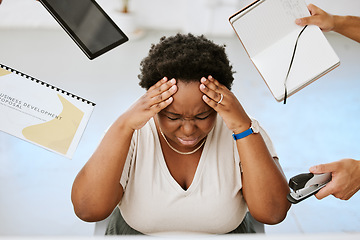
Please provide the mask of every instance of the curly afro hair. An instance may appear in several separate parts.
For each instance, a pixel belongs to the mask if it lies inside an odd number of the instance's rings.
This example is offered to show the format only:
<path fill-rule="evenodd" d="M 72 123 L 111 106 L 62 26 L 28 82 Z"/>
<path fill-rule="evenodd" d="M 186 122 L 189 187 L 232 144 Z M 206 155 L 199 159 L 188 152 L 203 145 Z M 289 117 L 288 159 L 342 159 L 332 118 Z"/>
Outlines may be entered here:
<path fill-rule="evenodd" d="M 184 35 L 182 34 L 178 34 L 170 37 L 161 37 L 159 44 L 152 44 L 148 56 L 143 59 L 140 64 L 139 85 L 147 90 L 163 77 L 179 79 L 182 81 L 189 82 L 199 81 L 203 77 L 211 75 L 230 90 L 234 79 L 232 68 L 225 52 L 225 46 L 220 46 L 205 38 L 203 35 L 199 36 L 195 36 L 191 34 Z"/>

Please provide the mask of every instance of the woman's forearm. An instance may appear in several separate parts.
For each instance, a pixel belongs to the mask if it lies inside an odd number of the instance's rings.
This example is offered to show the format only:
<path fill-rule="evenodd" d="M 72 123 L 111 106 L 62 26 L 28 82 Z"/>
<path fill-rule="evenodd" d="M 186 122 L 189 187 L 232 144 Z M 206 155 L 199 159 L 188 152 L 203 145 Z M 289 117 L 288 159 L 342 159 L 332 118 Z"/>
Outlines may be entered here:
<path fill-rule="evenodd" d="M 281 222 L 286 216 L 287 212 L 290 207 L 290 203 L 287 200 L 287 195 L 289 192 L 289 188 L 286 180 L 281 171 L 277 166 L 270 154 L 262 137 L 260 134 L 253 134 L 237 141 L 237 145 L 241 161 L 242 169 L 243 193 L 249 209 L 252 215 L 259 221 L 268 224 L 275 224 Z"/>
<path fill-rule="evenodd" d="M 94 153 L 78 174 L 73 184 L 72 193 L 72 201 L 76 215 L 81 219 L 89 222 L 102 220 L 108 216 L 119 202 L 121 199 L 123 192 L 122 186 L 120 184 L 120 179 L 130 145 L 132 135 L 134 131 L 126 127 L 121 116 L 108 130 L 103 139 Z"/>

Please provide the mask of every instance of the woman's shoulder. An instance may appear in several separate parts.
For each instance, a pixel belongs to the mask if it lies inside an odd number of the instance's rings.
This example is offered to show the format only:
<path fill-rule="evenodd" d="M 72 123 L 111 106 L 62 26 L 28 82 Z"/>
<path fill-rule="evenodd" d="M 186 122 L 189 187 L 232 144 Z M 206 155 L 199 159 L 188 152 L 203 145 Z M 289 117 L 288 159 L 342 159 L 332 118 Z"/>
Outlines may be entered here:
<path fill-rule="evenodd" d="M 148 140 L 155 141 L 158 139 L 158 135 L 157 130 L 154 119 L 152 117 L 143 127 L 135 131 L 133 137 L 139 141 L 143 140 L 146 141 L 150 141 Z"/>

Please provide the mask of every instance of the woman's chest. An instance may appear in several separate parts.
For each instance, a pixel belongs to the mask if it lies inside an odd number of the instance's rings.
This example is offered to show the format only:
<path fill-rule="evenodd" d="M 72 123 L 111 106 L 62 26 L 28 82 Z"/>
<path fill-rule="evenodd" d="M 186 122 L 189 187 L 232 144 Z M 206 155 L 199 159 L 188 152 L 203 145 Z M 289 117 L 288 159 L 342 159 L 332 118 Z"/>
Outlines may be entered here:
<path fill-rule="evenodd" d="M 241 193 L 241 184 L 240 169 L 234 164 L 226 168 L 217 166 L 200 161 L 195 171 L 192 182 L 185 191 L 182 187 L 170 173 L 169 169 L 165 168 L 160 164 L 153 163 L 151 167 L 145 170 L 145 166 L 136 164 L 135 170 L 131 175 L 121 205 L 122 212 L 129 225 L 136 229 L 145 233 L 149 233 L 169 231 L 193 231 L 211 233 L 220 233 L 230 231 L 240 223 L 246 211 L 246 204 Z"/>
<path fill-rule="evenodd" d="M 181 155 L 174 153 L 163 151 L 164 155 L 164 159 L 159 161 L 164 161 L 166 168 L 164 166 L 163 170 L 171 175 L 167 177 L 173 178 L 182 189 L 186 191 L 191 185 L 193 181 L 199 165 L 201 154 L 201 149 L 199 152 L 194 154 L 188 155 Z"/>

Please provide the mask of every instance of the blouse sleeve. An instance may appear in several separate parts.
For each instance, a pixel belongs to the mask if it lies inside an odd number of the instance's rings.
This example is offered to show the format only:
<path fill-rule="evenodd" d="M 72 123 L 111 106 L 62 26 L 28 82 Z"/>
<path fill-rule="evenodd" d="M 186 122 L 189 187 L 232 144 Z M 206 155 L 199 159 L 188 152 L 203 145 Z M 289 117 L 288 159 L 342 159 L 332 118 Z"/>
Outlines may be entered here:
<path fill-rule="evenodd" d="M 120 184 L 122 185 L 123 189 L 124 193 L 126 189 L 126 188 L 129 178 L 130 173 L 130 169 L 136 155 L 136 149 L 137 144 L 136 143 L 137 141 L 138 131 L 135 131 L 132 137 L 129 149 L 126 160 L 124 166 L 122 174 L 120 180 Z"/>
<path fill-rule="evenodd" d="M 265 130 L 260 126 L 260 133 L 270 153 L 273 158 L 278 158 L 275 148 L 269 136 Z"/>
<path fill-rule="evenodd" d="M 132 160 L 134 158 L 135 154 L 136 144 L 136 140 L 138 135 L 137 131 L 135 131 L 132 137 L 129 149 L 126 160 L 124 166 L 122 174 L 120 179 L 120 183 L 122 186 L 125 193 L 126 186 L 129 178 L 129 177 Z M 101 139 L 103 139 L 103 138 L 107 132 L 109 130 L 110 126 L 104 131 L 104 133 Z"/>
<path fill-rule="evenodd" d="M 281 167 L 279 163 L 278 155 L 277 154 L 274 146 L 269 136 L 265 130 L 263 129 L 261 125 L 260 126 L 260 131 L 259 131 L 274 161 L 277 166 L 284 176 L 285 176 Z M 236 153 L 235 155 L 235 161 L 240 163 L 241 171 L 242 173 L 242 169 L 240 159 L 238 159 L 238 155 Z M 234 143 L 234 146 L 236 146 L 236 143 Z M 253 119 L 252 117 L 251 119 Z M 236 150 L 236 147 L 235 148 Z"/>
<path fill-rule="evenodd" d="M 274 146 L 269 136 L 265 130 L 260 126 L 260 133 L 273 159 L 279 170 L 280 170 L 284 177 L 285 177 L 285 175 L 281 166 L 279 162 L 279 159 Z"/>

